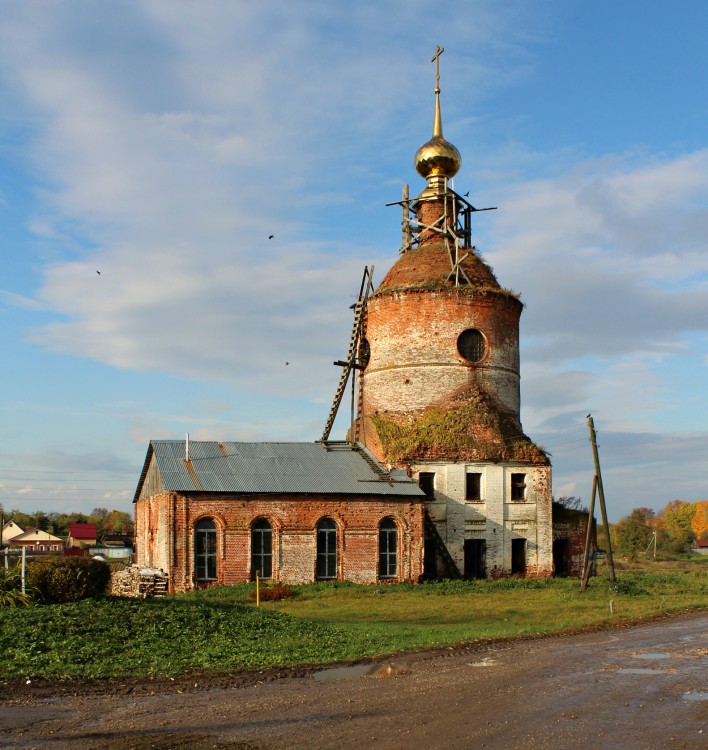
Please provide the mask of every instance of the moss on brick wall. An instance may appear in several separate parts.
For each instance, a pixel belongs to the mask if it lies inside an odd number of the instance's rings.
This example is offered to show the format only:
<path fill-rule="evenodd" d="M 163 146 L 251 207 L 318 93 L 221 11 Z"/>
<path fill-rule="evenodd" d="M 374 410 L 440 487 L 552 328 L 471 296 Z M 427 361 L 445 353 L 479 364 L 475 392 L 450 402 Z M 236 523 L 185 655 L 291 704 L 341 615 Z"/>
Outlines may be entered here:
<path fill-rule="evenodd" d="M 490 395 L 477 385 L 469 385 L 459 391 L 450 403 L 431 407 L 414 417 L 405 416 L 388 413 L 371 415 L 371 420 L 377 432 L 386 460 L 395 463 L 423 460 L 457 460 L 502 462 L 515 461 L 548 465 L 548 458 L 543 450 L 522 433 L 519 423 L 495 403 Z"/>

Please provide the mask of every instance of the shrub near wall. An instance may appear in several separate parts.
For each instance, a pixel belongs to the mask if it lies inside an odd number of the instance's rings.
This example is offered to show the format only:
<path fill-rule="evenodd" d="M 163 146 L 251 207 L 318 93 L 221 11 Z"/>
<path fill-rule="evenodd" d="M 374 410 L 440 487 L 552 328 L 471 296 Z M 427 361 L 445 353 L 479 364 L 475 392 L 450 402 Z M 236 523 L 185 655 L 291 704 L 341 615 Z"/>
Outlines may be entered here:
<path fill-rule="evenodd" d="M 64 603 L 103 595 L 110 578 L 110 568 L 104 561 L 75 557 L 48 557 L 29 560 L 27 566 L 27 579 L 29 587 L 42 601 L 54 603 Z"/>

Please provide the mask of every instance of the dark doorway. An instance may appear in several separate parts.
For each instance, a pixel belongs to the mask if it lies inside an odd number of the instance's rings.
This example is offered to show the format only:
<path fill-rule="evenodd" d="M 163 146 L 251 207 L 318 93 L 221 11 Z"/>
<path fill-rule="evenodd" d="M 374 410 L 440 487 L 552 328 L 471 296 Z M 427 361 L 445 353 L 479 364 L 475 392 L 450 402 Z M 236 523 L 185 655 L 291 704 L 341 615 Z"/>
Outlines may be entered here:
<path fill-rule="evenodd" d="M 525 575 L 526 571 L 526 539 L 511 539 L 511 571 L 512 575 L 516 574 L 521 575 Z"/>
<path fill-rule="evenodd" d="M 438 577 L 437 568 L 437 551 L 435 543 L 432 538 L 425 538 L 424 544 L 423 576 L 428 579 L 433 579 Z"/>
<path fill-rule="evenodd" d="M 485 565 L 486 549 L 486 542 L 482 539 L 467 539 L 464 543 L 464 578 L 469 580 L 472 579 L 481 579 L 486 577 Z"/>
<path fill-rule="evenodd" d="M 419 472 L 419 485 L 427 497 L 431 498 L 435 497 L 435 472 Z"/>
<path fill-rule="evenodd" d="M 566 538 L 562 539 L 558 539 L 553 542 L 553 557 L 554 575 L 563 577 L 569 575 L 569 540 Z"/>

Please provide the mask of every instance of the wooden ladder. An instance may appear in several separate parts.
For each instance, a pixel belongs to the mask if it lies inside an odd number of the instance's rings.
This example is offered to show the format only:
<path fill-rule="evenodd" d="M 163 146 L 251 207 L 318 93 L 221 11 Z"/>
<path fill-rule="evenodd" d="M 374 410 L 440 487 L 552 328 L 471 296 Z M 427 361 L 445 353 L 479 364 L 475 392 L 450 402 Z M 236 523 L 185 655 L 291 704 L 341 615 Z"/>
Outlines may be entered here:
<path fill-rule="evenodd" d="M 329 414 L 320 441 L 327 443 L 351 373 L 353 369 L 362 369 L 357 360 L 358 346 L 362 330 L 362 323 L 369 294 L 373 287 L 372 281 L 373 267 L 365 267 L 363 278 L 358 299 L 352 307 L 354 311 L 354 320 L 350 337 L 346 360 L 333 363 L 343 367 Z"/>

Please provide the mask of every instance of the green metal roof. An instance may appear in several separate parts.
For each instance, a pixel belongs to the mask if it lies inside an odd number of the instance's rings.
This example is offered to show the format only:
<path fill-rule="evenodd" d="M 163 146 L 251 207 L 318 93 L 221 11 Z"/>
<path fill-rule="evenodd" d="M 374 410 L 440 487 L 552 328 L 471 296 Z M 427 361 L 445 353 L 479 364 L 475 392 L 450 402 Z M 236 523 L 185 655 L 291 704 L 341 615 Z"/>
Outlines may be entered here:
<path fill-rule="evenodd" d="M 186 461 L 186 440 L 152 440 L 150 444 L 134 500 L 138 500 L 153 457 L 165 491 L 184 492 L 212 492 L 234 494 L 328 494 L 424 497 L 422 490 L 403 471 L 386 472 L 363 446 L 344 443 L 247 443 L 240 442 L 189 441 L 189 455 Z"/>

